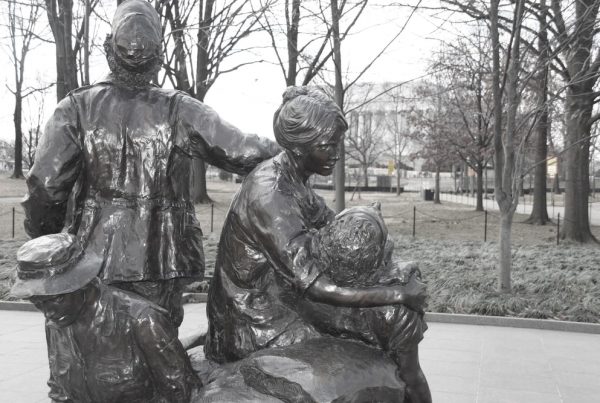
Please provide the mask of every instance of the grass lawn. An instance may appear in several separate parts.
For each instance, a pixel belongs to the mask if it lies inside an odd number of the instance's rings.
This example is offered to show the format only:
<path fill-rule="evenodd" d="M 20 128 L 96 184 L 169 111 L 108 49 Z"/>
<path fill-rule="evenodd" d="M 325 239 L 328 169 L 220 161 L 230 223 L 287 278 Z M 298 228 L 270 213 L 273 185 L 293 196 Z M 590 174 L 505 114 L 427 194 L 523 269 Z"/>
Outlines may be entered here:
<path fill-rule="evenodd" d="M 555 244 L 556 229 L 553 225 L 537 226 L 522 224 L 526 217 L 517 213 L 513 230 L 513 294 L 501 295 L 495 292 L 498 248 L 498 216 L 488 215 L 487 242 L 483 242 L 484 230 L 484 215 L 470 207 L 452 203 L 437 205 L 421 201 L 418 194 L 408 193 L 399 197 L 389 193 L 364 193 L 350 201 L 351 194 L 347 194 L 347 206 L 366 204 L 376 200 L 381 202 L 384 216 L 390 232 L 396 243 L 395 255 L 398 260 L 418 261 L 430 294 L 429 311 L 442 312 L 557 319 L 600 323 L 600 247 L 596 245 Z M 219 233 L 231 199 L 238 185 L 231 183 L 216 181 L 208 183 L 209 193 L 214 201 L 214 207 L 207 205 L 196 205 L 196 212 L 205 234 L 205 252 L 209 272 L 213 269 Z M 10 238 L 10 230 L 3 225 L 0 229 L 0 298 L 5 298 L 10 285 L 17 249 L 26 240 L 20 225 L 14 240 Z M 15 182 L 8 182 L 15 197 L 24 194 L 24 182 Z M 330 206 L 333 206 L 333 191 L 320 191 Z M 0 212 L 12 210 L 13 204 L 0 204 Z M 5 178 L 0 177 L 0 189 L 4 195 Z M 600 227 L 594 227 L 593 231 L 600 240 Z M 414 215 L 416 237 L 412 237 Z"/>
<path fill-rule="evenodd" d="M 575 245 L 565 245 L 559 248 L 548 245 L 514 245 L 512 274 L 513 294 L 497 294 L 496 289 L 498 244 L 494 242 L 486 243 L 467 241 L 413 239 L 404 235 L 396 239 L 396 255 L 400 260 L 418 260 L 430 294 L 429 311 L 442 312 L 564 320 L 596 323 L 600 322 L 600 248 Z"/>

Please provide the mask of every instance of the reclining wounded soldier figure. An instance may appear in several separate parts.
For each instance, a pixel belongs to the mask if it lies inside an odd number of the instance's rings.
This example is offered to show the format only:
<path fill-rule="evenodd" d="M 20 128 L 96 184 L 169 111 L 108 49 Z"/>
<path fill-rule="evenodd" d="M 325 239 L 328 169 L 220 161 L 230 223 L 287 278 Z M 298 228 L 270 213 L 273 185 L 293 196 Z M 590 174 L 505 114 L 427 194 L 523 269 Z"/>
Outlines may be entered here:
<path fill-rule="evenodd" d="M 193 371 L 187 355 L 177 337 L 177 333 L 165 309 L 135 294 L 102 284 L 97 277 L 103 260 L 88 249 L 86 253 L 72 234 L 61 233 L 39 237 L 24 244 L 18 251 L 17 279 L 11 290 L 11 296 L 29 299 L 46 317 L 46 334 L 50 369 L 49 396 L 54 402 L 188 402 L 194 389 L 201 385 Z"/>
<path fill-rule="evenodd" d="M 368 207 L 355 207 L 344 210 L 330 223 L 318 231 L 319 250 L 326 267 L 325 273 L 337 286 L 348 287 L 368 287 L 378 285 L 402 284 L 410 286 L 413 279 L 420 279 L 420 272 L 414 263 L 408 263 L 400 267 L 392 262 L 393 242 L 387 239 L 387 230 L 380 211 L 380 205 L 377 203 Z M 427 328 L 422 312 L 418 312 L 404 305 L 395 305 L 365 308 L 355 308 L 335 307 L 304 300 L 302 307 L 305 318 L 321 331 L 339 337 L 357 339 L 382 348 L 399 367 L 398 374 L 406 384 L 406 395 L 409 402 L 432 402 L 428 384 L 418 362 L 418 343 L 422 340 L 424 332 Z"/>

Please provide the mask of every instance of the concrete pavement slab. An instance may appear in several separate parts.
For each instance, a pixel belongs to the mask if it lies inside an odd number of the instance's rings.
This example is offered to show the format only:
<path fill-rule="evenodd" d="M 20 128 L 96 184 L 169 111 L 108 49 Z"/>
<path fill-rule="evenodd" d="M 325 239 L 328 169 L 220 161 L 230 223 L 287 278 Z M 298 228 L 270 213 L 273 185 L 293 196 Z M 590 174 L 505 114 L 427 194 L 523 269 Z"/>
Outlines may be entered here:
<path fill-rule="evenodd" d="M 600 339 L 598 335 L 545 330 L 470 325 L 447 323 L 431 323 L 420 348 L 421 364 L 429 381 L 434 403 L 531 403 L 542 402 L 583 403 L 600 401 Z M 0 311 L 0 321 L 2 328 L 0 334 L 0 402 L 23 403 L 46 402 L 48 370 L 43 321 L 43 316 L 37 312 Z M 207 327 L 205 304 L 190 304 L 185 306 L 185 319 L 179 331 L 182 338 Z"/>

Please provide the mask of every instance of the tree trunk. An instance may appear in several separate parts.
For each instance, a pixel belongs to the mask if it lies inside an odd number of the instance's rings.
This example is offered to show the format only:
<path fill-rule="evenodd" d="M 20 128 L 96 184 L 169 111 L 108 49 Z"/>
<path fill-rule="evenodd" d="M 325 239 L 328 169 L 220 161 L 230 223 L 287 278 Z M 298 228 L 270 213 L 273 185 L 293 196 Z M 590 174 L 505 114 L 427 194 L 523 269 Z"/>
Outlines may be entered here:
<path fill-rule="evenodd" d="M 13 118 L 14 118 L 15 137 L 14 156 L 14 169 L 11 178 L 18 179 L 24 178 L 22 167 L 22 106 L 21 89 L 17 87 L 17 94 L 15 98 L 15 106 Z"/>
<path fill-rule="evenodd" d="M 470 179 L 468 175 L 468 165 L 464 162 L 463 165 L 461 172 L 461 193 L 465 194 L 466 192 L 468 195 L 469 189 L 469 183 Z"/>
<path fill-rule="evenodd" d="M 499 292 L 506 293 L 511 292 L 511 267 L 512 263 L 511 246 L 511 236 L 513 216 L 514 211 L 501 211 L 500 228 L 500 238 L 498 282 L 499 286 Z"/>
<path fill-rule="evenodd" d="M 55 46 L 57 77 L 56 87 L 57 89 L 57 101 L 61 100 L 72 90 L 78 87 L 77 74 L 77 61 L 72 46 L 72 14 L 73 0 L 67 0 L 57 1 L 55 0 L 45 0 L 48 21 L 53 34 Z"/>
<path fill-rule="evenodd" d="M 452 167 L 452 171 L 453 183 L 454 181 L 453 187 L 454 193 L 457 193 L 457 168 L 456 164 L 453 164 Z"/>
<path fill-rule="evenodd" d="M 476 192 L 476 211 L 482 211 L 484 210 L 483 205 L 483 164 L 479 163 L 477 164 L 476 179 L 477 183 Z"/>
<path fill-rule="evenodd" d="M 341 41 L 339 27 L 340 14 L 337 0 L 331 0 L 332 28 L 333 50 L 333 59 L 335 67 L 335 99 L 336 103 L 343 112 L 344 88 L 343 90 L 342 76 Z M 342 140 L 339 149 L 340 156 L 335 168 L 335 204 L 337 213 L 345 209 L 345 156 L 344 143 Z"/>
<path fill-rule="evenodd" d="M 65 55 L 65 75 L 64 77 L 66 94 L 78 87 L 77 72 L 77 63 L 76 56 L 73 50 L 72 44 L 73 10 L 73 0 L 64 0 L 63 5 L 63 14 L 62 19 L 63 23 L 65 47 L 64 45 Z"/>
<path fill-rule="evenodd" d="M 596 20 L 598 13 L 598 3 L 591 0 L 582 0 L 575 3 L 575 29 L 571 35 L 572 39 L 567 53 L 567 65 L 570 81 L 567 85 L 565 108 L 566 120 L 566 154 L 565 217 L 561 238 L 581 242 L 596 241 L 590 230 L 588 211 L 589 183 L 589 169 L 591 118 L 594 100 L 594 86 L 597 80 L 597 68 L 595 61 L 590 62 L 597 57 L 592 51 L 596 29 Z"/>
<path fill-rule="evenodd" d="M 365 189 L 366 191 L 369 185 L 368 174 L 368 167 L 366 164 L 364 166 L 363 164 L 363 168 L 364 184 Z"/>
<path fill-rule="evenodd" d="M 488 161 L 484 162 L 484 196 L 487 200 L 488 194 L 488 175 L 487 162 Z"/>
<path fill-rule="evenodd" d="M 83 74 L 82 85 L 90 85 L 89 64 L 90 45 L 89 40 L 89 29 L 91 9 L 90 4 L 90 0 L 85 0 L 84 29 L 85 27 L 84 34 L 83 59 Z"/>
<path fill-rule="evenodd" d="M 548 149 L 547 145 L 548 131 L 548 112 L 547 99 L 548 67 L 547 63 L 542 63 L 543 66 L 537 79 L 537 103 L 540 110 L 540 115 L 536 123 L 535 131 L 536 135 L 535 165 L 534 176 L 533 201 L 532 212 L 526 222 L 531 224 L 540 225 L 545 225 L 549 220 L 547 209 L 547 190 L 546 186 L 547 180 L 547 160 Z M 541 1 L 542 15 L 540 18 L 540 36 L 539 43 L 542 54 L 540 57 L 542 61 L 547 60 L 548 47 L 545 28 L 546 24 L 545 14 L 545 1 Z"/>
<path fill-rule="evenodd" d="M 400 161 L 398 161 L 396 165 L 396 194 L 398 197 L 401 193 L 401 176 Z"/>
<path fill-rule="evenodd" d="M 196 83 L 196 99 L 203 101 L 207 90 L 208 76 L 208 49 L 211 30 L 211 24 L 214 5 L 214 0 L 207 0 L 205 6 L 204 10 L 199 6 L 199 27 L 197 37 L 198 41 L 197 48 Z"/>
<path fill-rule="evenodd" d="M 286 9 L 286 17 L 291 18 L 287 23 L 287 39 L 288 43 L 287 47 L 288 53 L 288 73 L 286 79 L 287 86 L 295 86 L 298 72 L 298 59 L 299 55 L 298 44 L 298 35 L 300 16 L 300 6 L 301 0 L 292 0 L 292 6 L 291 17 L 288 10 Z M 285 8 L 287 8 L 289 4 L 286 0 Z"/>
<path fill-rule="evenodd" d="M 559 175 L 560 174 L 556 173 L 553 178 L 553 182 L 552 189 L 553 193 L 558 195 L 561 194 L 560 183 Z M 558 165 L 557 168 L 558 170 Z"/>
<path fill-rule="evenodd" d="M 519 81 L 521 28 L 524 9 L 524 0 L 517 0 L 514 13 L 513 45 L 510 51 L 510 60 L 506 73 L 506 99 L 507 103 L 505 133 L 502 133 L 502 118 L 503 114 L 502 103 L 502 94 L 500 86 L 500 47 L 498 23 L 498 16 L 499 0 L 491 0 L 490 15 L 490 33 L 492 45 L 493 78 L 492 87 L 493 98 L 494 140 L 495 198 L 500 211 L 500 240 L 498 274 L 498 290 L 502 293 L 511 292 L 511 233 L 513 217 L 518 203 L 518 178 L 519 172 L 515 172 L 515 159 L 514 138 L 517 127 L 516 120 L 518 107 L 520 102 L 518 87 Z"/>
<path fill-rule="evenodd" d="M 174 57 L 177 62 L 174 74 L 175 79 L 176 89 L 186 92 L 193 97 L 197 97 L 198 90 L 192 87 L 188 78 L 187 65 L 187 53 L 185 47 L 185 40 L 184 36 L 187 26 L 185 26 L 185 22 L 182 22 L 178 3 L 176 2 L 165 4 L 165 7 L 166 16 L 170 23 L 172 28 L 172 36 L 174 40 Z M 205 99 L 203 94 L 200 98 L 196 98 L 200 100 Z M 206 76 L 201 79 L 206 80 Z"/>
<path fill-rule="evenodd" d="M 192 169 L 193 180 L 194 190 L 194 203 L 207 204 L 212 203 L 212 199 L 208 195 L 207 189 L 206 172 L 206 165 L 204 161 L 199 159 L 194 159 Z"/>
<path fill-rule="evenodd" d="M 440 166 L 436 164 L 435 179 L 435 185 L 434 200 L 434 204 L 441 204 L 440 197 Z"/>
<path fill-rule="evenodd" d="M 593 103 L 591 93 L 574 93 L 573 89 L 574 85 L 570 85 L 567 90 L 566 111 L 567 119 L 567 150 L 565 159 L 566 165 L 565 202 L 565 219 L 562 228 L 561 238 L 581 242 L 588 242 L 596 240 L 590 231 L 588 209 L 589 185 L 589 171 L 590 127 L 588 123 L 591 116 Z"/>

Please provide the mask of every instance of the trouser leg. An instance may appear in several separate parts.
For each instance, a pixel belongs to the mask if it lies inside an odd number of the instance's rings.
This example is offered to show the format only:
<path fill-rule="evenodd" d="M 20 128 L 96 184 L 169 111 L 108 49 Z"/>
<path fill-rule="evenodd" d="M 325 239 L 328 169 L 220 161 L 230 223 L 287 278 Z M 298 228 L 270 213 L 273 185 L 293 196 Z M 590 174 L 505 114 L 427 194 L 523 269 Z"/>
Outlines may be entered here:
<path fill-rule="evenodd" d="M 427 381 L 419 363 L 418 346 L 427 327 L 421 315 L 401 305 L 370 308 L 367 317 L 370 328 L 378 340 L 380 347 L 384 349 L 398 366 L 397 375 L 406 383 L 405 403 L 431 403 L 431 395 Z"/>
<path fill-rule="evenodd" d="M 398 376 L 403 380 L 406 385 L 405 403 L 431 403 L 432 401 L 430 390 L 427 381 L 419 363 L 418 352 L 418 346 L 409 351 L 391 351 L 390 355 L 398 366 Z"/>
<path fill-rule="evenodd" d="M 116 283 L 112 285 L 125 290 L 133 292 L 143 297 L 167 310 L 171 322 L 176 329 L 180 326 L 183 320 L 184 313 L 183 306 L 183 296 L 184 286 L 187 284 L 188 280 L 184 278 L 176 278 L 167 280 L 130 282 L 126 283 Z"/>

